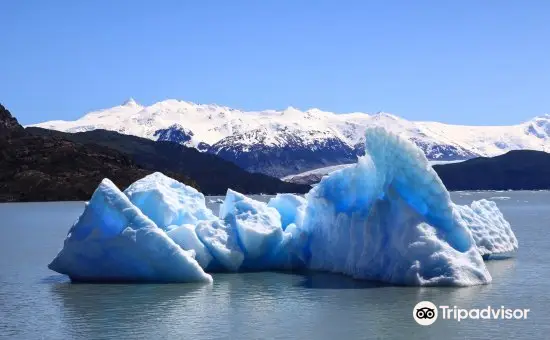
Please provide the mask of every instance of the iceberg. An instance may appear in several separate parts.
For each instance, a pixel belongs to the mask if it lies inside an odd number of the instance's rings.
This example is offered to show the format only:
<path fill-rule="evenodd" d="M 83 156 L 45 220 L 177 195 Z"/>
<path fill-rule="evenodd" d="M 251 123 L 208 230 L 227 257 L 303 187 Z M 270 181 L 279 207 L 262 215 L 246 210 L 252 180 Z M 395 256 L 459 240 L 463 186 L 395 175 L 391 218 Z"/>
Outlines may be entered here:
<path fill-rule="evenodd" d="M 492 279 L 483 260 L 497 256 L 507 256 L 518 249 L 518 242 L 510 226 L 494 202 L 483 200 L 474 202 L 469 206 L 460 206 L 453 203 L 448 192 L 419 148 L 380 127 L 366 130 L 365 155 L 358 158 L 357 163 L 329 174 L 304 197 L 291 194 L 280 194 L 263 203 L 229 189 L 217 216 L 206 206 L 204 196 L 198 191 L 160 173 L 154 173 L 139 180 L 122 192 L 107 178 L 100 184 L 80 217 L 71 228 L 60 252 L 49 265 L 50 269 L 82 281 L 147 281 L 172 282 L 213 281 L 208 273 L 220 271 L 235 272 L 257 270 L 315 270 L 341 273 L 358 279 L 382 281 L 393 284 L 418 286 L 443 285 L 464 286 L 490 283 Z"/>
<path fill-rule="evenodd" d="M 468 285 L 490 283 L 491 277 L 485 266 L 467 225 L 458 219 L 448 192 L 420 150 L 411 143 L 387 132 L 383 129 L 371 129 L 366 134 L 366 155 L 358 159 L 357 165 L 339 170 L 324 178 L 307 196 L 308 203 L 304 225 L 305 230 L 310 234 L 310 253 L 309 268 L 343 273 L 356 278 L 373 280 L 406 285 Z"/>
<path fill-rule="evenodd" d="M 49 265 L 50 269 L 69 276 L 72 280 L 83 281 L 120 281 L 175 282 L 212 281 L 211 275 L 207 274 L 195 259 L 195 252 L 191 250 L 184 250 L 176 243 L 148 217 L 143 214 L 110 180 L 104 178 L 87 204 L 83 213 L 69 231 L 62 250 Z"/>

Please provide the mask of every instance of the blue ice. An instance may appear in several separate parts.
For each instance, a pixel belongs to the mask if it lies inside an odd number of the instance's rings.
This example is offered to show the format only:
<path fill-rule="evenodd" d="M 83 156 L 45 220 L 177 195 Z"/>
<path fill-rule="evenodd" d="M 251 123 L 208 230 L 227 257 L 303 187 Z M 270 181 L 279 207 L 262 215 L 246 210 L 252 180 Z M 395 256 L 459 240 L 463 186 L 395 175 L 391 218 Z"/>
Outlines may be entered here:
<path fill-rule="evenodd" d="M 374 128 L 366 130 L 366 154 L 353 166 L 331 173 L 306 195 L 280 194 L 265 204 L 229 189 L 217 217 L 206 205 L 204 197 L 200 192 L 160 173 L 154 173 L 134 183 L 122 193 L 113 183 L 106 179 L 100 184 L 80 217 L 71 228 L 62 249 L 48 267 L 77 281 L 150 281 L 171 282 L 212 281 L 209 271 L 288 270 L 306 269 L 341 273 L 358 279 L 373 280 L 402 285 L 448 285 L 461 286 L 486 284 L 492 281 L 483 259 L 494 255 L 509 254 L 517 250 L 518 242 L 510 226 L 494 202 L 483 200 L 474 202 L 469 206 L 458 206 L 451 202 L 449 194 L 421 151 L 413 144 L 381 128 Z"/>

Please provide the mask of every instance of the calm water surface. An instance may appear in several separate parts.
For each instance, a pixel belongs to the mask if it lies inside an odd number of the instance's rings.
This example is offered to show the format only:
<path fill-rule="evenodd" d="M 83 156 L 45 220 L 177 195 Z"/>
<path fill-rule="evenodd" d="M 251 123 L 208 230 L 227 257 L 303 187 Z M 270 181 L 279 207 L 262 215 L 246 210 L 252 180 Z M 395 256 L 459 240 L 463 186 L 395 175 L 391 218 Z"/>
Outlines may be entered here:
<path fill-rule="evenodd" d="M 396 287 L 352 280 L 338 275 L 322 274 L 253 273 L 243 274 L 216 274 L 212 285 L 192 284 L 71 284 L 66 277 L 48 270 L 47 265 L 60 248 L 69 227 L 83 209 L 82 202 L 0 204 L 0 337 L 14 339 L 150 338 L 207 339 L 362 339 L 385 338 L 420 339 L 455 338 L 548 338 L 550 334 L 550 192 L 462 192 L 452 194 L 454 202 L 465 204 L 480 198 L 494 199 L 512 225 L 520 243 L 520 250 L 515 259 L 487 262 L 494 281 L 491 285 L 463 288 L 430 288 Z M 462 308 L 506 307 L 531 309 L 528 320 L 467 320 L 462 322 L 439 320 L 431 327 L 418 326 L 412 318 L 412 308 L 420 300 L 429 300 L 437 304 L 457 305 Z M 206 199 L 213 208 L 217 208 L 215 196 Z"/>

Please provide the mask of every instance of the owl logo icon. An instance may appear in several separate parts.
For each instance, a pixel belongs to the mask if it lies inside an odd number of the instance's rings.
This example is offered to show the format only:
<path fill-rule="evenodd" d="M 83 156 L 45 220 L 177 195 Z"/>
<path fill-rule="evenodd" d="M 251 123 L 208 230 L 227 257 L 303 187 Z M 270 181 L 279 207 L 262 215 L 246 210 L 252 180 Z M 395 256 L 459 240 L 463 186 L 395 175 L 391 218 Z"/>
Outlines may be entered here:
<path fill-rule="evenodd" d="M 433 324 L 437 320 L 438 314 L 438 310 L 436 305 L 429 301 L 421 301 L 414 306 L 413 313 L 413 317 L 415 321 L 419 324 L 423 326 L 427 326 Z"/>

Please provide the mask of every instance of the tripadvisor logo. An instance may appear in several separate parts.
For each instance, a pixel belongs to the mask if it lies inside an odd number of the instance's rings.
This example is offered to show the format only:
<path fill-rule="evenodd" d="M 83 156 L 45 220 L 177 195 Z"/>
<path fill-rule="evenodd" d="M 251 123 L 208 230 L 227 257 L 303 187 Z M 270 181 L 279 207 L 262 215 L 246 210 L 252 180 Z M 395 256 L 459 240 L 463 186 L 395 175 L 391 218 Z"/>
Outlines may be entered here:
<path fill-rule="evenodd" d="M 494 308 L 490 306 L 480 309 L 463 309 L 456 306 L 451 307 L 442 305 L 438 307 L 430 301 L 420 301 L 413 309 L 413 317 L 416 322 L 421 325 L 426 326 L 433 324 L 438 319 L 438 315 L 440 315 L 442 319 L 455 320 L 459 322 L 466 319 L 502 319 L 506 320 L 515 319 L 527 319 L 530 309 L 510 309 L 503 306 L 499 308 Z"/>
<path fill-rule="evenodd" d="M 426 326 L 433 324 L 437 320 L 438 316 L 438 311 L 437 307 L 432 302 L 426 301 L 421 301 L 414 307 L 413 312 L 413 317 L 416 322 L 421 325 Z"/>

